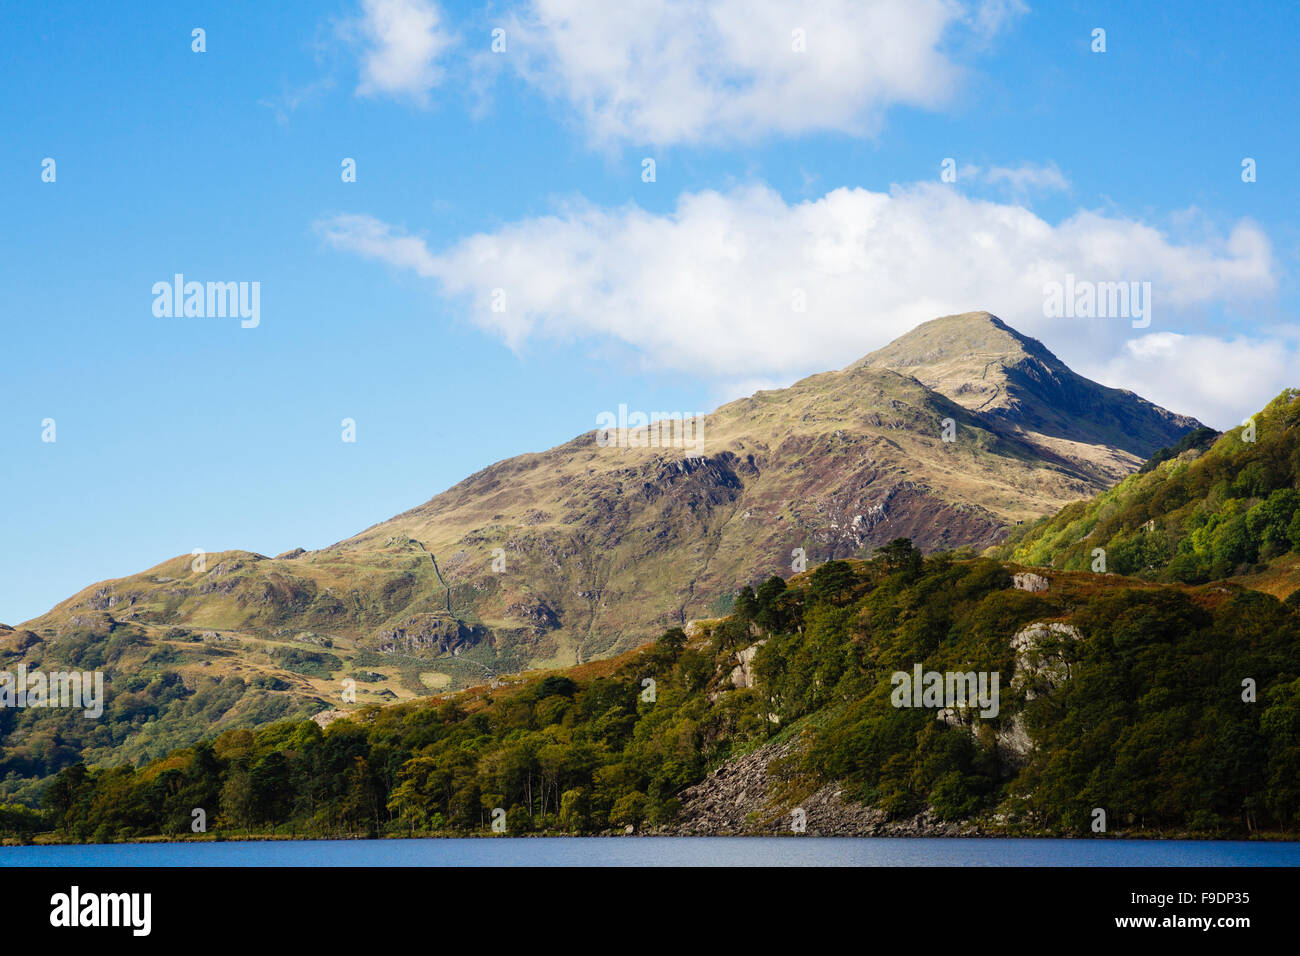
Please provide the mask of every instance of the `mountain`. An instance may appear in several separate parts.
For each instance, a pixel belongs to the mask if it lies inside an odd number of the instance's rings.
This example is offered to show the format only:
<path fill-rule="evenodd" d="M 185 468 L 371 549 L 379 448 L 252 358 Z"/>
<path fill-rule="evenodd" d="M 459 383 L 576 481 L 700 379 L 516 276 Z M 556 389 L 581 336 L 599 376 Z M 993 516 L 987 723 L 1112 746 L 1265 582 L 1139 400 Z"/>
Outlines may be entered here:
<path fill-rule="evenodd" d="M 858 363 L 724 405 L 704 418 L 701 449 L 603 446 L 591 431 L 559 447 L 497 462 L 419 506 L 325 549 L 269 557 L 244 551 L 172 558 L 142 573 L 93 585 L 0 639 L 0 663 L 102 664 L 117 699 L 112 733 L 100 735 L 91 755 L 149 756 L 179 742 L 201 722 L 204 732 L 322 710 L 411 698 L 491 680 L 496 674 L 596 660 L 636 646 L 667 627 L 725 612 L 737 586 L 797 570 L 800 550 L 807 565 L 869 552 L 892 539 L 908 537 L 925 551 L 996 545 L 1010 529 L 1106 489 L 1158 447 L 1174 444 L 1195 422 L 1076 376 L 1042 347 L 985 312 L 936 319 Z M 49 766 L 49 741 L 31 728 L 26 767 Z M 343 700 L 342 680 L 355 682 Z"/>
<path fill-rule="evenodd" d="M 1287 599 L 1300 589 L 1300 389 L 1287 389 L 1245 424 L 1220 436 L 1213 432 L 1189 433 L 1189 441 L 1157 454 L 1137 473 L 1092 499 L 1071 504 L 1055 515 L 1021 529 L 995 553 L 1010 560 L 1065 569 L 1090 569 L 1140 575 L 1154 580 L 1198 583 L 1229 577 L 1242 584 Z"/>
<path fill-rule="evenodd" d="M 664 626 L 702 616 L 738 583 L 789 570 L 797 547 L 811 563 L 867 551 L 893 538 L 908 537 L 925 551 L 994 544 L 1013 526 L 1105 489 L 1198 423 L 1073 374 L 1037 341 L 1023 337 L 986 312 L 935 319 L 853 365 L 725 405 L 705 418 L 703 455 L 691 458 L 672 448 L 600 448 L 591 432 L 554 449 L 498 462 L 414 509 L 323 550 L 269 558 L 243 551 L 209 555 L 205 570 L 193 571 L 190 557 L 174 558 L 142 574 L 91 586 L 25 627 L 39 633 L 60 632 L 99 612 L 154 633 L 169 626 L 282 648 L 330 640 L 334 653 L 369 650 L 379 657 L 477 660 L 429 677 L 434 688 L 478 678 L 491 669 L 571 663 L 628 648 Z M 944 419 L 953 419 L 955 441 L 942 441 Z"/>

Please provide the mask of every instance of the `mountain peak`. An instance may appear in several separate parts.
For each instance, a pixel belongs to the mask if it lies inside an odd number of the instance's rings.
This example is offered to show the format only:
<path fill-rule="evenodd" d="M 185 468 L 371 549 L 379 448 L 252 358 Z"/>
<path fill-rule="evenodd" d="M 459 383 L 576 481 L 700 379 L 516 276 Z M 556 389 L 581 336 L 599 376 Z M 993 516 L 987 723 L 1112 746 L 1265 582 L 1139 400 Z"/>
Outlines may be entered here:
<path fill-rule="evenodd" d="M 1177 415 L 1131 393 L 1103 386 L 1075 373 L 1039 341 L 1023 335 L 989 312 L 976 311 L 932 319 L 849 367 L 888 369 L 911 377 L 975 413 L 1003 422 L 1028 440 L 1054 452 L 1099 466 L 1115 482 L 1175 437 L 1201 425 L 1193 418 Z"/>
<path fill-rule="evenodd" d="M 1037 340 L 1023 335 L 989 312 L 974 311 L 940 317 L 926 322 L 858 361 L 850 368 L 869 367 L 891 368 L 898 371 L 953 362 L 998 359 L 1010 364 L 1031 356 L 1053 365 L 1061 366 L 1060 360 Z"/>

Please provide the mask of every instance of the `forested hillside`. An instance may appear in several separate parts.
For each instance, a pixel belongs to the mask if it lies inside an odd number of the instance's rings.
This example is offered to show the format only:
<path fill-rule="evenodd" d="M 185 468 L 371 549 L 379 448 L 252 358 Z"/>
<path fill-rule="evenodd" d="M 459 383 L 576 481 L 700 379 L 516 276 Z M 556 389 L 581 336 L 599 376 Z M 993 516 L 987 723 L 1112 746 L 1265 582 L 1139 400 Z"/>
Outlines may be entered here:
<path fill-rule="evenodd" d="M 738 594 L 732 616 L 665 633 L 655 644 L 615 659 L 426 702 L 370 708 L 323 728 L 313 721 L 285 722 L 257 730 L 233 730 L 144 766 L 63 769 L 36 812 L 10 806 L 0 822 L 14 837 L 101 841 L 190 832 L 195 808 L 203 808 L 209 833 L 384 834 L 489 833 L 494 809 L 503 809 L 509 834 L 682 829 L 681 791 L 737 756 L 775 738 L 796 742 L 780 793 L 752 794 L 754 818 L 786 810 L 829 781 L 840 781 L 847 795 L 899 819 L 927 809 L 940 820 L 976 820 L 984 832 L 1089 835 L 1095 809 L 1105 809 L 1112 833 L 1243 835 L 1254 832 L 1294 833 L 1300 808 L 1300 613 L 1271 596 L 1228 584 L 1193 587 L 1079 572 L 1050 571 L 1013 587 L 1017 566 L 950 554 L 926 557 L 899 539 L 868 561 L 831 561 L 788 582 L 778 577 Z M 891 673 L 924 670 L 999 672 L 1001 704 L 997 717 L 981 718 L 973 707 L 942 710 L 893 706 Z"/>
<path fill-rule="evenodd" d="M 1186 449 L 1175 455 L 1157 454 L 1151 466 L 1089 500 L 1066 506 L 1056 515 L 1029 526 L 994 553 L 1011 560 L 1066 569 L 1088 569 L 1140 575 L 1157 580 L 1196 583 L 1229 577 L 1273 572 L 1266 581 L 1250 582 L 1284 598 L 1300 586 L 1300 571 L 1292 555 L 1300 554 L 1300 390 L 1288 389 L 1244 425 L 1224 434 L 1202 453 L 1198 451 L 1195 432 Z"/>

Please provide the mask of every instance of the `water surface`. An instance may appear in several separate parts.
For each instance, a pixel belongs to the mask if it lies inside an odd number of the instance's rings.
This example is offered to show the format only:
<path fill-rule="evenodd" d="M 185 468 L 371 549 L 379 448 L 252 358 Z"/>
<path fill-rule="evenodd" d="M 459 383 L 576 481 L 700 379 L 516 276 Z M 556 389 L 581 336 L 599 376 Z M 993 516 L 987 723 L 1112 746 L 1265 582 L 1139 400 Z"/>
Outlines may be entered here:
<path fill-rule="evenodd" d="M 1082 839 L 816 838 L 623 837 L 619 838 L 503 838 L 291 841 L 0 847 L 1 866 L 682 866 L 1300 866 L 1300 843 L 1209 841 L 1139 841 Z"/>

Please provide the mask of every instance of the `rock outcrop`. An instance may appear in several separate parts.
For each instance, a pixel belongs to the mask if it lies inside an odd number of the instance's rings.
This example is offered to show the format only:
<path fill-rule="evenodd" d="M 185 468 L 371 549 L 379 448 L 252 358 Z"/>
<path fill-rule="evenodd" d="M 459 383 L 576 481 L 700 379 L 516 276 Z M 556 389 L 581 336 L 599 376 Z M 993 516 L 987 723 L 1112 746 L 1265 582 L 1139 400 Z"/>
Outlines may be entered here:
<path fill-rule="evenodd" d="M 682 807 L 677 824 L 658 831 L 675 835 L 714 836 L 767 835 L 772 836 L 797 834 L 830 837 L 973 836 L 980 834 L 973 824 L 939 821 L 929 809 L 913 817 L 890 820 L 883 812 L 848 798 L 840 785 L 831 784 L 796 799 L 784 794 L 791 781 L 781 762 L 795 756 L 802 742 L 797 738 L 762 746 L 719 767 L 702 782 L 684 790 L 681 795 Z M 803 830 L 795 830 L 796 820 L 802 824 Z"/>

